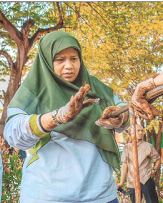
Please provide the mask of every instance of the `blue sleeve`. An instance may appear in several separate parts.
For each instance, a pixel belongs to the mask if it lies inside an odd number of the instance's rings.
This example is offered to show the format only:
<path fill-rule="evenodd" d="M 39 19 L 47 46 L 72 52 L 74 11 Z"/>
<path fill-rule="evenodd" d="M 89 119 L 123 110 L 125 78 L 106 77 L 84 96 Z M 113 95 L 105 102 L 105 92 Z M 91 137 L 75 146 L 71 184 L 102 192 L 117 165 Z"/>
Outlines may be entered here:
<path fill-rule="evenodd" d="M 25 150 L 29 149 L 34 146 L 39 139 L 37 136 L 33 135 L 31 131 L 29 126 L 29 122 L 31 115 L 27 115 L 26 112 L 22 111 L 21 109 L 15 108 L 8 108 L 7 110 L 7 114 L 8 118 L 4 128 L 4 132 L 3 133 L 5 138 L 10 146 L 14 147 L 18 149 Z"/>

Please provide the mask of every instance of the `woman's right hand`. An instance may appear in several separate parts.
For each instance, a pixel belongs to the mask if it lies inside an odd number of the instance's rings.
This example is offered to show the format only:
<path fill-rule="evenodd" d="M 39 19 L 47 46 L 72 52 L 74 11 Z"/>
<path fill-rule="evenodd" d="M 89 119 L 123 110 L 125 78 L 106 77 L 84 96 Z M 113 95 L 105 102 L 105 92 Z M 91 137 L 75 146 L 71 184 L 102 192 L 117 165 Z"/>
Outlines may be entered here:
<path fill-rule="evenodd" d="M 42 115 L 40 121 L 42 126 L 44 130 L 50 131 L 56 127 L 57 127 L 58 124 L 56 123 L 62 124 L 66 124 L 66 123 L 71 121 L 74 120 L 81 111 L 84 108 L 90 106 L 94 103 L 94 99 L 89 99 L 85 101 L 84 100 L 87 94 L 90 89 L 90 85 L 86 84 L 83 88 L 83 85 L 75 95 L 71 97 L 70 101 L 64 106 L 60 108 L 55 116 L 55 118 L 52 117 L 52 112 L 47 113 Z"/>
<path fill-rule="evenodd" d="M 59 109 L 57 114 L 56 116 L 56 120 L 60 123 L 66 123 L 71 121 L 74 120 L 81 111 L 84 108 L 93 104 L 93 100 L 90 100 L 89 98 L 88 102 L 84 101 L 85 98 L 87 94 L 90 89 L 90 85 L 86 84 L 83 88 L 83 85 L 75 95 L 71 97 L 70 102 L 69 102 L 64 106 Z"/>

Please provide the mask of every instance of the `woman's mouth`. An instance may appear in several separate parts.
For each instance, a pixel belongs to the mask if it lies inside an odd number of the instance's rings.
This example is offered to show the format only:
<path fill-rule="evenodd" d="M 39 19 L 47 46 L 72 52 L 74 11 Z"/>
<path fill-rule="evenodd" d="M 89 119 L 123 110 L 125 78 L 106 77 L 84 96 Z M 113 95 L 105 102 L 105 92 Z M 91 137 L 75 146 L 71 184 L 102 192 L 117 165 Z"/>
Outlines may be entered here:
<path fill-rule="evenodd" d="M 73 75 L 72 71 L 71 73 L 65 73 L 63 74 L 65 78 L 66 77 L 72 77 Z"/>

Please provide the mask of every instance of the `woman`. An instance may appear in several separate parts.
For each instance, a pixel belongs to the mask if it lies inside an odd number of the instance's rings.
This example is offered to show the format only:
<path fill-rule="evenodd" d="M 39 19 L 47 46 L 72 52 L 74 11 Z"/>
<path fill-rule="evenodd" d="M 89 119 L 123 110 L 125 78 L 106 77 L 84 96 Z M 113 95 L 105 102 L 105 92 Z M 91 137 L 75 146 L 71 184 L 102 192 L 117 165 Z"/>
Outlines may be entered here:
<path fill-rule="evenodd" d="M 19 149 L 25 150 L 29 149 L 30 154 L 25 160 L 23 167 L 23 171 L 21 187 L 20 203 L 39 203 L 80 202 L 91 202 L 95 203 L 118 202 L 115 181 L 112 175 L 114 169 L 119 168 L 119 155 L 118 148 L 115 141 L 113 131 L 96 125 L 95 121 L 100 118 L 105 108 L 105 113 L 110 111 L 109 106 L 114 106 L 113 90 L 94 77 L 89 75 L 83 63 L 80 45 L 76 39 L 68 33 L 60 31 L 56 31 L 48 34 L 42 39 L 39 45 L 39 49 L 34 62 L 25 80 L 15 95 L 8 107 L 7 112 L 8 116 L 4 131 L 4 136 L 10 145 Z M 114 123 L 114 128 L 119 127 L 126 123 L 128 116 L 126 113 L 117 118 L 111 120 L 108 128 L 112 128 L 112 123 Z M 85 98 L 90 99 L 97 102 L 86 108 L 82 105 Z M 106 118 L 101 118 L 102 122 Z"/>

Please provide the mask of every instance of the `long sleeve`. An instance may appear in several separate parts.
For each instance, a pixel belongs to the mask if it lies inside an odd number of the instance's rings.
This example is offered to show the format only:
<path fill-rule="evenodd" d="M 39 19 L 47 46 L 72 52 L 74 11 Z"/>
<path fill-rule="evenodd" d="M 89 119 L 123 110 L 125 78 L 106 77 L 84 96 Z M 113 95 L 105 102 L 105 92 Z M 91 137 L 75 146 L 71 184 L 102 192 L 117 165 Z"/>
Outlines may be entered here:
<path fill-rule="evenodd" d="M 150 155 L 148 156 L 150 156 L 152 161 L 155 162 L 160 159 L 160 156 L 152 144 L 150 146 L 151 150 L 150 148 Z"/>
<path fill-rule="evenodd" d="M 31 116 L 32 115 L 26 115 L 26 112 L 25 112 L 20 109 L 16 108 L 9 108 L 7 111 L 7 115 L 8 117 L 12 115 L 12 117 L 6 122 L 4 130 L 4 136 L 7 141 L 9 145 L 18 149 L 26 150 L 34 146 L 39 139 L 37 136 L 33 135 L 30 129 L 29 124 L 29 120 Z"/>

